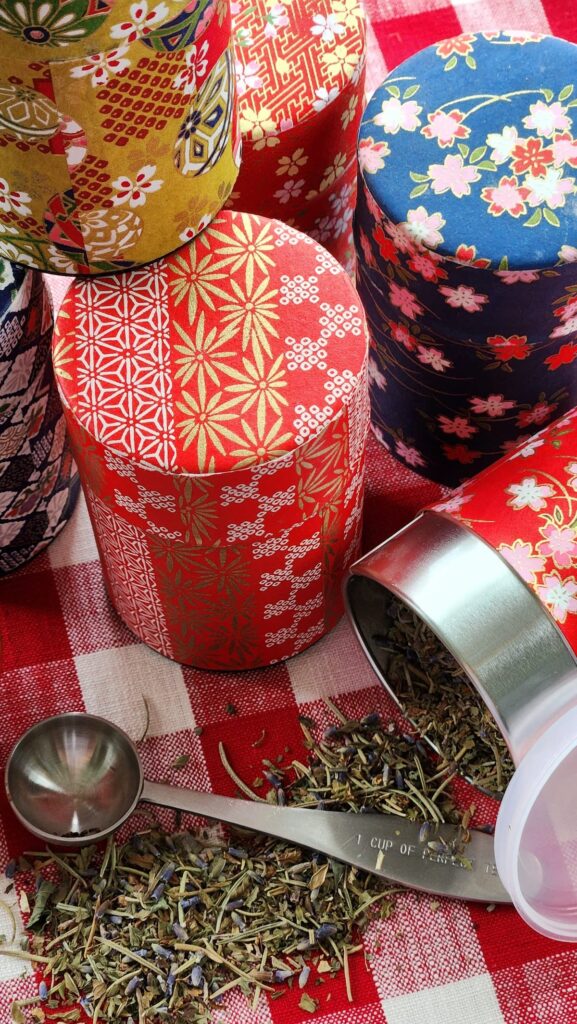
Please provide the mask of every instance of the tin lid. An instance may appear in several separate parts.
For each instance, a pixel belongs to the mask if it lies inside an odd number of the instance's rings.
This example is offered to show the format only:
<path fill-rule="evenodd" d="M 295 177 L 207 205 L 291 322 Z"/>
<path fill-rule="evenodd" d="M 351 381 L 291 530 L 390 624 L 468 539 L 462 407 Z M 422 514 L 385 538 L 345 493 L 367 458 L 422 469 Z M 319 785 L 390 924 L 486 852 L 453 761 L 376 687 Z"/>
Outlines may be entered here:
<path fill-rule="evenodd" d="M 577 940 L 577 810 L 575 783 L 577 776 L 577 706 L 563 715 L 541 735 L 520 763 L 501 803 L 495 833 L 495 856 L 498 872 L 518 912 L 533 929 L 553 939 L 573 942 Z"/>
<path fill-rule="evenodd" d="M 542 269 L 574 256 L 577 151 L 574 70 L 577 57 L 576 45 L 553 37 L 515 31 L 465 34 L 422 50 L 395 69 L 375 92 L 363 116 L 359 140 L 359 158 L 364 181 L 379 210 L 399 228 L 398 249 L 415 243 L 466 264 L 473 251 L 477 267 L 500 269 Z"/>
<path fill-rule="evenodd" d="M 364 384 L 367 344 L 365 317 L 351 281 L 334 258 L 313 240 L 279 222 L 244 213 L 224 211 L 193 242 L 161 260 L 135 271 L 72 282 L 56 321 L 54 348 L 55 368 L 63 400 L 87 433 L 112 451 L 168 473 L 209 474 L 234 471 L 278 459 L 324 433 Z"/>
<path fill-rule="evenodd" d="M 18 0 L 4 0 L 0 5 L 0 56 L 18 62 L 36 61 L 57 62 L 86 55 L 118 51 L 119 58 L 130 43 L 138 39 L 153 52 L 182 50 L 203 33 L 216 10 L 226 8 L 225 0 L 139 0 L 46 0 L 42 3 Z"/>

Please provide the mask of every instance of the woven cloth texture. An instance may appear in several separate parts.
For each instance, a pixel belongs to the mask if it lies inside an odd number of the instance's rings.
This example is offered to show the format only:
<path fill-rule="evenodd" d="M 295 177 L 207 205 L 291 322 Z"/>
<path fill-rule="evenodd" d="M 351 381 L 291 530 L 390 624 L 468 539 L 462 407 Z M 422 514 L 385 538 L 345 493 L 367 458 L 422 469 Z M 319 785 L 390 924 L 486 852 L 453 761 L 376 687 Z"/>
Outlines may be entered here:
<path fill-rule="evenodd" d="M 221 767 L 217 746 L 222 739 L 237 771 L 250 780 L 257 774 L 262 758 L 276 755 L 287 745 L 302 754 L 298 713 L 328 720 L 323 696 L 332 696 L 346 713 L 357 715 L 372 710 L 392 710 L 344 619 L 327 637 L 296 658 L 267 670 L 233 674 L 202 672 L 172 663 L 138 642 L 113 612 L 105 596 L 96 547 L 82 500 L 69 525 L 48 549 L 17 574 L 0 579 L 0 771 L 13 741 L 31 724 L 53 713 L 83 709 L 109 717 L 137 738 L 144 728 L 144 696 L 150 704 L 150 729 L 140 748 L 148 778 L 161 780 L 176 757 L 185 751 L 193 756 L 175 780 L 178 784 L 233 795 L 234 785 Z M 369 961 L 360 953 L 351 958 L 352 1005 L 347 998 L 342 976 L 313 990 L 320 1003 L 315 1017 L 299 1008 L 299 990 L 273 1002 L 262 997 L 255 1012 L 239 994 L 228 1001 L 226 1019 L 238 1024 L 419 1024 L 577 1024 L 577 947 L 545 940 L 525 926 L 512 909 L 442 901 L 411 893 L 399 895 L 393 920 L 374 923 L 363 938 Z M 510 27 L 552 33 L 577 41 L 574 0 L 368 0 L 368 86 L 371 91 L 389 70 L 419 48 L 458 33 Z M 369 439 L 364 547 L 369 549 L 411 519 L 421 507 L 440 498 L 443 490 L 402 467 Z M 36 979 L 15 960 L 0 957 L 0 1022 L 9 1021 L 11 1000 L 34 994 Z M 0 794 L 0 864 L 34 844 L 14 818 Z M 0 900 L 8 902 L 22 927 L 14 892 L 3 895 L 10 882 L 0 873 Z M 495 815 L 496 806 L 475 798 L 485 821 Z M 0 901 L 0 932 L 11 933 L 7 912 Z M 267 741 L 257 749 L 251 746 L 265 728 Z M 237 708 L 235 717 L 226 712 L 229 702 Z"/>

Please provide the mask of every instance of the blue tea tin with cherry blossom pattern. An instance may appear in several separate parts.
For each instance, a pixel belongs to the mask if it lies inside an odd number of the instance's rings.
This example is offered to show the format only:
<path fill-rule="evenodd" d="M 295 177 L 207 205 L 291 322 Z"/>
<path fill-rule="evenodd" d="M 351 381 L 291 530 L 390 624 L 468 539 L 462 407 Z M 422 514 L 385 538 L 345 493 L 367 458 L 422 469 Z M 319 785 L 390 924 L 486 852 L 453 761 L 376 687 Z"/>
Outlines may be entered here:
<path fill-rule="evenodd" d="M 363 116 L 359 138 L 359 197 L 355 220 L 358 287 L 367 312 L 372 338 L 371 379 L 372 421 L 376 437 L 413 470 L 451 487 L 475 474 L 532 433 L 577 403 L 577 244 L 577 46 L 553 37 L 515 31 L 465 34 L 420 51 L 393 71 L 375 92 Z"/>

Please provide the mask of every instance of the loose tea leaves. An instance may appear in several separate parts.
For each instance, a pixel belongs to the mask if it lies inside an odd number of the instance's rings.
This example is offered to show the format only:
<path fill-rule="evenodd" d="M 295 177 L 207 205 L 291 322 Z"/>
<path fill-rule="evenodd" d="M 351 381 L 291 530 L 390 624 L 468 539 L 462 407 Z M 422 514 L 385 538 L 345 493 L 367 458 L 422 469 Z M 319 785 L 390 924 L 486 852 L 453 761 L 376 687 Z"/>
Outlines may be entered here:
<path fill-rule="evenodd" d="M 427 736 L 446 763 L 454 764 L 473 784 L 496 796 L 503 793 L 514 772 L 514 766 L 506 744 L 489 710 L 461 667 L 429 627 L 402 602 L 392 599 L 388 611 L 388 625 L 381 636 L 374 637 L 383 674 L 406 714 L 421 736 Z"/>
<path fill-rule="evenodd" d="M 288 986 L 303 989 L 300 1005 L 314 1013 L 320 1001 L 306 991 L 314 982 L 343 971 L 348 997 L 353 999 L 347 958 L 358 948 L 359 935 L 375 915 L 386 918 L 393 912 L 395 891 L 371 875 L 287 843 L 249 833 L 181 832 L 171 835 L 154 826 L 118 846 L 111 838 L 104 851 L 91 846 L 75 852 L 29 854 L 36 879 L 36 897 L 31 896 L 33 932 L 24 950 L 1 950 L 33 961 L 44 976 L 32 1019 L 39 1022 L 57 1011 L 59 1020 L 77 1003 L 96 1022 L 125 1022 L 129 1024 L 203 1024 L 211 1020 L 212 1010 L 232 988 L 238 988 L 255 1004 L 263 990 L 276 999 Z M 262 783 L 268 802 L 357 812 L 386 811 L 430 823 L 432 836 L 435 821 L 462 822 L 465 834 L 471 813 L 460 814 L 445 787 L 454 768 L 435 764 L 419 741 L 382 722 L 377 713 L 352 721 L 330 704 L 335 720 L 320 736 L 311 718 L 300 719 L 307 759 L 263 759 Z M 234 772 L 223 749 L 223 760 L 235 781 L 243 783 Z M 16 1003 L 16 1019 L 28 1005 Z M 243 782 L 245 792 L 257 797 Z"/>

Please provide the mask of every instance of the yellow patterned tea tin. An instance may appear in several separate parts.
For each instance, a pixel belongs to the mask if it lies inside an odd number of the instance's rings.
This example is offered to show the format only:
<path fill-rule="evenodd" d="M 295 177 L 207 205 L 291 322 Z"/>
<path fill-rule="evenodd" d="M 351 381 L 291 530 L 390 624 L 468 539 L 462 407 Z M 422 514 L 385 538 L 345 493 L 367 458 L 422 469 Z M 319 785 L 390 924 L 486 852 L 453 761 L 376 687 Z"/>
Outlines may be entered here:
<path fill-rule="evenodd" d="M 238 171 L 239 155 L 229 4 L 224 0 L 143 0 L 139 3 L 116 0 L 5 0 L 0 6 L 0 257 L 60 274 L 91 274 L 129 268 L 156 259 L 189 240 L 211 221 L 231 193 Z"/>

